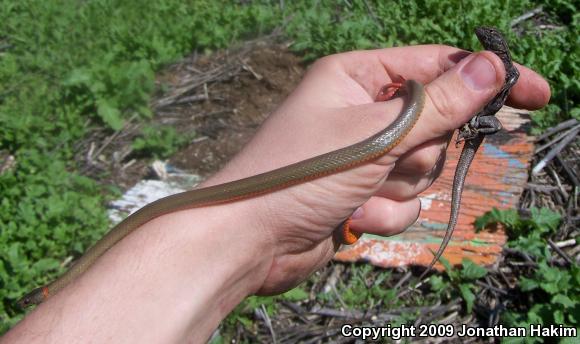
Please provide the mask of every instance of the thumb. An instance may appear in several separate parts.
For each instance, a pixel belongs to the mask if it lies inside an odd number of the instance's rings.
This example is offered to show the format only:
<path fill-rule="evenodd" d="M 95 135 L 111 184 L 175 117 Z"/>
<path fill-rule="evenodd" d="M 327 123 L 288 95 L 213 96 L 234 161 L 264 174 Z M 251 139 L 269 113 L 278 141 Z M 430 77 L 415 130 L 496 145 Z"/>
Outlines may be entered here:
<path fill-rule="evenodd" d="M 426 95 L 424 108 L 415 129 L 414 133 L 405 144 L 410 148 L 433 139 L 443 136 L 467 122 L 487 103 L 495 96 L 504 84 L 505 72 L 502 61 L 495 54 L 485 51 L 472 54 L 425 86 Z"/>

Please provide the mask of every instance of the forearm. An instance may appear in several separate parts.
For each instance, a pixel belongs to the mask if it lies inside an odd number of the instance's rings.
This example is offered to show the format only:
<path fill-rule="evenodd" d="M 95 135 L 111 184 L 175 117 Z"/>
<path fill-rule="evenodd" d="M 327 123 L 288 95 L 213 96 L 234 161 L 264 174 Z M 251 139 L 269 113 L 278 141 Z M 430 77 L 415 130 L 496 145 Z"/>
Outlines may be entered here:
<path fill-rule="evenodd" d="M 264 241 L 247 212 L 248 206 L 242 202 L 215 207 L 197 209 L 170 214 L 151 221 L 115 246 L 78 280 L 40 306 L 3 339 L 10 341 L 33 342 L 163 342 L 204 341 L 227 314 L 246 296 L 252 293 L 262 284 L 257 276 L 265 276 L 269 266 L 269 250 L 259 245 Z"/>

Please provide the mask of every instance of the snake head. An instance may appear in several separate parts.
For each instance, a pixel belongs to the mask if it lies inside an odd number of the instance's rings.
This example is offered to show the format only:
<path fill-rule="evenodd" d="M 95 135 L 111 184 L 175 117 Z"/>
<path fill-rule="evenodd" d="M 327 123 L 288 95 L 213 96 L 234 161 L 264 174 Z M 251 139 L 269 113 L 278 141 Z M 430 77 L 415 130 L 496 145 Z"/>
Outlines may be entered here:
<path fill-rule="evenodd" d="M 19 308 L 23 310 L 33 305 L 40 304 L 43 300 L 44 302 L 44 295 L 43 288 L 45 287 L 41 287 L 33 290 L 25 295 L 16 302 L 16 304 Z"/>
<path fill-rule="evenodd" d="M 489 50 L 499 55 L 508 53 L 509 49 L 505 40 L 500 31 L 495 28 L 491 27 L 482 26 L 475 29 L 475 33 L 479 40 L 486 50 Z"/>

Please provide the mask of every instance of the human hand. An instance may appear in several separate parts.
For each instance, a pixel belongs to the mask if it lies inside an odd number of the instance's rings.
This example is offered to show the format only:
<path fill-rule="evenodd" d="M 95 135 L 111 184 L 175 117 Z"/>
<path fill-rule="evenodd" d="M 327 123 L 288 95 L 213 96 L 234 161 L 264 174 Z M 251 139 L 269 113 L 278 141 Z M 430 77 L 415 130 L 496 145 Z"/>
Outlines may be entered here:
<path fill-rule="evenodd" d="M 252 276 L 256 292 L 267 294 L 281 292 L 294 286 L 324 264 L 334 255 L 337 245 L 332 239 L 333 230 L 346 218 L 355 212 L 351 226 L 356 231 L 385 235 L 397 234 L 413 223 L 419 215 L 420 205 L 417 195 L 430 186 L 442 169 L 447 145 L 454 129 L 466 122 L 495 95 L 503 83 L 505 74 L 501 60 L 488 51 L 473 54 L 447 46 L 430 45 L 344 53 L 323 58 L 314 64 L 298 87 L 267 120 L 253 139 L 226 167 L 203 185 L 213 185 L 268 171 L 358 142 L 381 130 L 394 120 L 402 108 L 402 98 L 386 102 L 373 102 L 382 86 L 396 80 L 399 75 L 425 84 L 426 98 L 425 107 L 416 126 L 406 138 L 390 152 L 372 163 L 250 200 L 257 224 L 252 230 L 261 254 L 256 259 L 265 259 L 259 278 Z M 536 109 L 546 105 L 550 95 L 549 86 L 539 75 L 524 67 L 518 65 L 521 75 L 511 94 L 507 104 L 528 109 Z"/>

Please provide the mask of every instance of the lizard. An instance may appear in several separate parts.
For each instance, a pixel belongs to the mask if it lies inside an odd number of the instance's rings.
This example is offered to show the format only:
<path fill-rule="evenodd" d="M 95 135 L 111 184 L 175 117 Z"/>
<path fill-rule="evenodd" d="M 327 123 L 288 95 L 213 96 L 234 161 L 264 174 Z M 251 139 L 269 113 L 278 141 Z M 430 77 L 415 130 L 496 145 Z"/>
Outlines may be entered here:
<path fill-rule="evenodd" d="M 470 166 L 478 150 L 486 136 L 494 134 L 502 129 L 502 123 L 494 116 L 504 104 L 513 86 L 519 78 L 519 72 L 513 63 L 507 42 L 499 30 L 492 27 L 483 26 L 476 28 L 475 33 L 484 48 L 496 54 L 502 61 L 506 72 L 504 85 L 493 99 L 489 102 L 469 121 L 460 128 L 456 144 L 464 143 L 454 175 L 450 216 L 447 228 L 442 242 L 432 261 L 421 275 L 419 281 L 429 272 L 440 258 L 451 239 L 458 219 L 465 180 Z"/>

